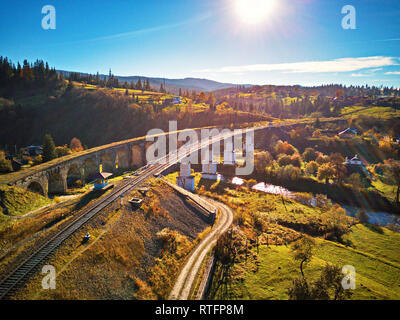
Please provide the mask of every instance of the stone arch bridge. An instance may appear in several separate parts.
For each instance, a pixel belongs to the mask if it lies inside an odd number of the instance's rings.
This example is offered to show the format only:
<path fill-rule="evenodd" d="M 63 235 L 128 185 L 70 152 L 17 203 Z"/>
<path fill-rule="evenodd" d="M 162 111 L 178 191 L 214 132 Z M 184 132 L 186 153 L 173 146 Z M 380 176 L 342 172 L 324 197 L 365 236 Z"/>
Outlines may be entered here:
<path fill-rule="evenodd" d="M 98 172 L 101 167 L 103 171 L 115 173 L 137 168 L 144 166 L 146 163 L 146 150 L 153 142 L 146 142 L 146 137 L 139 137 L 93 148 L 84 151 L 59 158 L 32 168 L 8 174 L 0 177 L 0 184 L 4 184 L 13 185 L 39 193 L 45 196 L 64 193 L 79 180 L 83 183 L 90 182 L 94 174 Z M 298 125 L 305 125 L 298 123 L 282 123 L 277 125 L 269 125 L 254 128 L 255 132 L 255 146 L 262 144 L 273 132 L 283 135 L 282 128 L 289 129 Z M 167 132 L 162 134 L 155 135 L 154 137 L 171 134 Z M 179 142 L 178 147 L 184 143 Z M 194 129 L 198 132 L 202 129 Z M 168 142 L 167 144 L 167 153 L 168 151 Z"/>
<path fill-rule="evenodd" d="M 94 148 L 53 160 L 35 167 L 6 175 L 0 183 L 5 183 L 39 193 L 45 196 L 64 193 L 79 181 L 83 183 L 91 182 L 94 175 L 100 170 L 108 172 L 116 173 L 141 167 L 146 164 L 146 149 L 153 142 L 147 142 L 145 137 L 133 139 L 110 144 Z"/>

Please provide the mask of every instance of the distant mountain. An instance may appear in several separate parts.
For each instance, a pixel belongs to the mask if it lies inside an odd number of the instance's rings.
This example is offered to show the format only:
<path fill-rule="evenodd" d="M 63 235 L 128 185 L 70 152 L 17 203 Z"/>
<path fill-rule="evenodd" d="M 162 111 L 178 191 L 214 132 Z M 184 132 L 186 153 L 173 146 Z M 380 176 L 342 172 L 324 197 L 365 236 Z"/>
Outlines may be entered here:
<path fill-rule="evenodd" d="M 174 79 L 162 78 L 155 78 L 140 76 L 121 76 L 113 75 L 121 82 L 132 82 L 136 83 L 140 77 L 142 83 L 144 79 L 149 79 L 151 86 L 158 90 L 160 87 L 161 83 L 165 83 L 166 90 L 175 93 L 177 93 L 180 88 L 184 90 L 209 91 L 213 91 L 237 86 L 237 84 L 229 83 L 223 83 L 211 80 L 206 79 L 194 78 Z M 71 71 L 58 70 L 58 72 L 62 72 L 65 77 L 67 77 Z M 108 77 L 108 75 L 101 74 L 99 78 L 103 79 Z M 241 86 L 249 87 L 253 85 L 247 84 Z M 87 75 L 87 73 L 79 73 L 83 75 Z"/>

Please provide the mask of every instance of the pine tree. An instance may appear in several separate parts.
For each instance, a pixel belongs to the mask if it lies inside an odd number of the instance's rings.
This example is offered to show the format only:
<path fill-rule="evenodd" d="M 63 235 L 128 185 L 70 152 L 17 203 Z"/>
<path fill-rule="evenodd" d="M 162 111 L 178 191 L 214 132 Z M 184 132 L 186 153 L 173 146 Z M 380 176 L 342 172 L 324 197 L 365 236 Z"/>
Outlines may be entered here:
<path fill-rule="evenodd" d="M 56 158 L 57 156 L 55 148 L 55 145 L 52 137 L 50 134 L 46 134 L 44 138 L 43 147 L 42 145 L 43 151 L 43 162 L 46 162 Z"/>
<path fill-rule="evenodd" d="M 138 90 L 142 90 L 143 88 L 142 83 L 140 78 L 139 78 L 136 84 L 136 89 Z"/>

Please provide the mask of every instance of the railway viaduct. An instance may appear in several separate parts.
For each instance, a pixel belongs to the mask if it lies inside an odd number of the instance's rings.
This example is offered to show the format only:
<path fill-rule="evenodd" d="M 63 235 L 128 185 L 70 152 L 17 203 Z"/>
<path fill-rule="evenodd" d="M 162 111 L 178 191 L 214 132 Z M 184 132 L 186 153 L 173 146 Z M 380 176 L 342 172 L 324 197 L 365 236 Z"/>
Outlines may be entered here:
<path fill-rule="evenodd" d="M 97 147 L 57 159 L 20 172 L 15 172 L 2 177 L 0 183 L 4 183 L 39 193 L 46 196 L 50 194 L 58 194 L 65 193 L 70 186 L 79 179 L 82 183 L 90 182 L 92 177 L 101 167 L 103 171 L 115 173 L 137 168 L 146 164 L 146 150 L 153 142 L 146 142 L 146 137 L 141 137 L 113 143 Z M 287 136 L 287 130 L 299 125 L 304 125 L 304 123 L 289 123 L 271 126 L 259 127 L 255 127 L 255 148 L 265 146 L 273 132 L 282 138 Z M 184 143 L 185 142 L 178 142 L 178 147 Z M 194 129 L 198 132 L 202 129 Z M 168 132 L 163 134 L 168 136 Z M 155 136 L 161 136 L 163 133 Z"/>
<path fill-rule="evenodd" d="M 102 168 L 103 171 L 115 173 L 123 171 L 128 169 L 142 167 L 145 163 L 146 142 L 143 138 L 143 141 L 133 142 L 128 142 L 116 145 L 104 146 L 98 150 L 90 151 L 72 158 L 61 162 L 62 158 L 58 159 L 55 164 L 41 168 L 39 166 L 20 179 L 14 180 L 10 184 L 39 193 L 46 196 L 50 194 L 58 194 L 65 193 L 70 186 L 78 180 L 83 183 L 91 181 L 91 177 Z"/>
<path fill-rule="evenodd" d="M 56 159 L 25 170 L 8 174 L 0 177 L 0 184 L 5 184 L 12 185 L 47 196 L 51 194 L 64 194 L 71 185 L 78 180 L 84 183 L 90 182 L 93 175 L 98 172 L 101 167 L 104 172 L 116 173 L 138 168 L 146 165 L 146 150 L 153 142 L 146 141 L 146 137 L 141 137 L 108 144 L 93 148 Z M 169 134 L 169 132 L 153 136 L 156 137 Z M 185 143 L 183 142 L 178 142 L 178 147 Z M 187 130 L 182 130 L 175 133 L 184 132 Z M 194 129 L 198 132 L 202 129 Z"/>

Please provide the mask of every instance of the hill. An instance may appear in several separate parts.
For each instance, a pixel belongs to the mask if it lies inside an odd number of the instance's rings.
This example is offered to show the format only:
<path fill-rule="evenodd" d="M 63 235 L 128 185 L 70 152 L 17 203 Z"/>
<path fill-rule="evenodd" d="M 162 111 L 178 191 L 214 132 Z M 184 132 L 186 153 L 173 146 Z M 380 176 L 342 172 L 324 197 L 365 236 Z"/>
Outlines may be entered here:
<path fill-rule="evenodd" d="M 123 76 L 113 75 L 121 82 L 132 82 L 136 83 L 140 78 L 141 81 L 148 80 L 150 81 L 150 85 L 156 89 L 160 88 L 161 84 L 165 85 L 166 90 L 172 93 L 177 93 L 179 90 L 179 88 L 184 89 L 202 91 L 214 91 L 223 89 L 228 88 L 236 87 L 238 84 L 228 83 L 223 83 L 207 79 L 193 78 L 176 79 L 162 78 L 153 77 L 137 76 Z M 66 79 L 72 71 L 57 70 L 58 74 L 62 72 Z M 100 74 L 100 79 L 106 79 L 109 77 L 108 75 Z M 73 72 L 84 76 L 88 75 L 87 73 Z M 246 84 L 245 87 L 250 87 L 250 84 Z"/>

